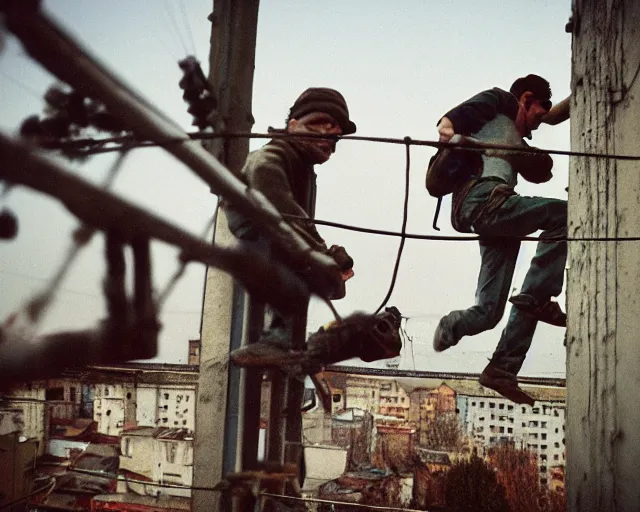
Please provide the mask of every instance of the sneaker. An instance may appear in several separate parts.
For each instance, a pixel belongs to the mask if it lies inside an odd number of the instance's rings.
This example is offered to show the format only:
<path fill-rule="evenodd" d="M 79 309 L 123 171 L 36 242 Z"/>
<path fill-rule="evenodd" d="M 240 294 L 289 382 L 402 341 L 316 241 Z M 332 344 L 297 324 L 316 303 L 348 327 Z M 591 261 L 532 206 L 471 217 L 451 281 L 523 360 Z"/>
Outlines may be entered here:
<path fill-rule="evenodd" d="M 559 304 L 554 301 L 540 302 L 533 296 L 526 294 L 520 294 L 511 297 L 509 300 L 517 309 L 539 321 L 547 323 L 551 325 L 562 327 L 566 327 L 566 314 L 561 309 Z"/>
<path fill-rule="evenodd" d="M 454 316 L 455 312 L 443 317 L 440 321 L 434 333 L 433 346 L 435 352 L 441 352 L 457 344 L 459 340 L 455 338 L 453 331 L 453 325 L 452 316 Z"/>
<path fill-rule="evenodd" d="M 497 392 L 504 397 L 516 403 L 534 406 L 535 400 L 519 387 L 516 375 L 496 367 L 493 363 L 490 363 L 483 371 L 479 378 L 479 383 L 483 386 Z"/>

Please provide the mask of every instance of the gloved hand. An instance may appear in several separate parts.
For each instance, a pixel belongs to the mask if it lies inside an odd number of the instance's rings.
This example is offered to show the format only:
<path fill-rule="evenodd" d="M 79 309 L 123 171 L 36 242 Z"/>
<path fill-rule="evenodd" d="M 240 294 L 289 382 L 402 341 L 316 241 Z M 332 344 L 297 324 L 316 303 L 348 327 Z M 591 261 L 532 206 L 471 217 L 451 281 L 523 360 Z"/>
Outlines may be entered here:
<path fill-rule="evenodd" d="M 344 247 L 337 245 L 333 245 L 325 252 L 335 260 L 339 267 L 342 272 L 350 270 L 354 266 L 354 261 L 349 255 L 346 251 Z"/>
<path fill-rule="evenodd" d="M 349 256 L 344 247 L 336 245 L 332 245 L 326 252 L 326 254 L 332 257 L 336 262 L 340 270 L 342 278 L 345 282 L 354 276 L 353 267 L 354 263 L 353 259 Z"/>

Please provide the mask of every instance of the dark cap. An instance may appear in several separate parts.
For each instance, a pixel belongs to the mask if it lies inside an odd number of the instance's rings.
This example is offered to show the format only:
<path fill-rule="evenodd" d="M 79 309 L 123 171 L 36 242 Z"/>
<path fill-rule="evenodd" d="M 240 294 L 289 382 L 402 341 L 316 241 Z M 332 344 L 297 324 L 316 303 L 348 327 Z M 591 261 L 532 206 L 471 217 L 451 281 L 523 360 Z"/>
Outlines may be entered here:
<path fill-rule="evenodd" d="M 329 88 L 317 88 L 313 87 L 306 90 L 300 95 L 291 108 L 289 113 L 288 120 L 293 119 L 299 119 L 305 115 L 314 112 L 322 112 L 330 115 L 337 121 L 341 128 L 344 135 L 355 133 L 356 129 L 356 125 L 349 119 L 349 111 L 344 97 L 336 90 Z"/>

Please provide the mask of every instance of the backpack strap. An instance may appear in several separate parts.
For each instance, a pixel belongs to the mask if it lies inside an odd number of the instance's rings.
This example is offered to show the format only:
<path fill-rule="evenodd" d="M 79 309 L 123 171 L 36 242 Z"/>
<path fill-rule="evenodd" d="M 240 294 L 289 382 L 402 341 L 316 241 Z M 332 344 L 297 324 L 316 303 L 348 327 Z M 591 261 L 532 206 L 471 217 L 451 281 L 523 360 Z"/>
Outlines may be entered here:
<path fill-rule="evenodd" d="M 440 231 L 440 229 L 437 225 L 438 220 L 441 207 L 442 200 L 442 196 L 441 196 L 437 198 L 437 203 L 434 215 L 433 222 L 432 226 L 434 230 L 439 231 Z"/>

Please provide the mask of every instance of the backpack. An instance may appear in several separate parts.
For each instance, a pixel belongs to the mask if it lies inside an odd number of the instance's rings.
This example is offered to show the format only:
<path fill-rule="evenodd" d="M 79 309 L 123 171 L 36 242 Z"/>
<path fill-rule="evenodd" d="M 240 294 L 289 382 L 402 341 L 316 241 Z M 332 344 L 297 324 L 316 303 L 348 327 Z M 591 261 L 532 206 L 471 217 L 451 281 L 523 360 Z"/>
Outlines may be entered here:
<path fill-rule="evenodd" d="M 469 180 L 482 174 L 483 164 L 481 151 L 465 151 L 454 148 L 443 147 L 439 149 L 429 162 L 426 173 L 426 188 L 431 196 L 438 198 L 433 224 L 433 228 L 438 231 L 437 221 L 443 197 L 455 191 Z M 473 146 L 476 140 L 472 138 L 456 134 L 448 141 L 452 144 Z"/>

